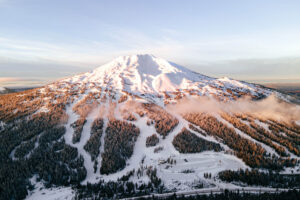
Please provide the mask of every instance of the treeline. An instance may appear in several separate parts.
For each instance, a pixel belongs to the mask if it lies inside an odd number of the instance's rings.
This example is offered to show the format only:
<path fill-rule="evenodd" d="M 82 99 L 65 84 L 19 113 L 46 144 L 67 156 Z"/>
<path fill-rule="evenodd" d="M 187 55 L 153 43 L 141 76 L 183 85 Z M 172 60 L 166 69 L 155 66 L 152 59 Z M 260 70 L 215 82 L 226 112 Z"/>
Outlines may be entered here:
<path fill-rule="evenodd" d="M 185 114 L 184 117 L 187 121 L 197 125 L 207 132 L 206 133 L 217 138 L 219 138 L 228 146 L 235 151 L 235 154 L 245 162 L 248 166 L 256 168 L 265 168 L 275 170 L 281 170 L 285 166 L 294 166 L 297 160 L 291 159 L 283 159 L 275 157 L 268 157 L 265 150 L 259 145 L 247 139 L 242 137 L 238 134 L 237 134 L 233 128 L 230 128 L 218 120 L 214 117 L 208 114 L 204 113 L 191 113 L 189 114 Z"/>
<path fill-rule="evenodd" d="M 251 170 L 246 169 L 246 170 L 239 169 L 241 170 L 235 171 L 229 170 L 223 171 L 218 174 L 219 178 L 223 181 L 230 182 L 240 182 L 245 183 L 248 185 L 262 186 L 266 186 L 276 188 L 300 188 L 300 174 L 283 174 L 275 173 L 271 171 L 267 172 L 259 172 L 261 171 L 255 169 Z"/>
<path fill-rule="evenodd" d="M 300 155 L 299 152 L 300 153 L 299 149 L 300 149 L 299 143 L 300 141 L 300 137 L 298 137 L 297 133 L 293 133 L 292 131 L 285 128 L 290 126 L 286 123 L 284 127 L 277 125 L 274 120 L 265 120 L 261 118 L 258 120 L 264 123 L 269 127 L 270 131 L 269 131 L 257 124 L 252 116 L 247 116 L 244 120 L 248 121 L 250 125 L 250 126 L 245 125 L 249 128 L 248 129 L 261 137 L 262 137 L 262 142 L 274 148 L 279 154 L 283 156 L 287 156 L 283 147 L 278 146 L 280 145 L 273 144 L 272 146 L 272 141 L 273 141 L 284 146 L 291 152 L 297 155 Z M 239 120 L 240 116 L 239 115 L 235 115 L 237 118 L 230 116 L 231 120 L 229 121 L 233 121 L 233 125 L 237 124 L 235 122 Z M 249 131 L 248 132 L 246 131 L 245 133 L 249 133 Z"/>
<path fill-rule="evenodd" d="M 33 152 L 28 161 L 34 170 L 35 173 L 37 173 L 39 178 L 44 180 L 47 186 L 49 186 L 53 184 L 58 185 L 63 185 L 76 184 L 83 180 L 86 176 L 86 170 L 84 167 L 84 160 L 82 156 L 79 156 L 77 149 L 68 145 L 66 145 L 64 139 L 60 142 L 56 142 L 50 145 L 47 143 L 40 143 L 37 149 Z"/>
<path fill-rule="evenodd" d="M 131 121 L 136 121 L 137 119 L 133 112 L 134 112 L 134 108 L 135 108 L 134 102 L 130 101 L 128 102 L 127 102 L 125 106 L 121 106 L 121 108 L 119 110 L 121 115 L 124 120 Z M 121 98 L 125 96 L 123 94 L 123 96 Z"/>
<path fill-rule="evenodd" d="M 9 158 L 1 162 L 0 167 L 0 199 L 24 199 L 27 194 L 27 190 L 32 187 L 28 179 L 34 175 L 38 176 L 38 180 L 43 180 L 47 187 L 49 187 L 53 184 L 58 185 L 64 185 L 77 184 L 85 178 L 86 174 L 86 170 L 84 167 L 84 162 L 82 157 L 78 155 L 77 149 L 65 144 L 64 139 L 60 139 L 60 135 L 64 133 L 64 126 L 63 128 L 51 129 L 41 135 L 38 141 L 38 146 L 33 150 L 28 158 L 21 158 L 15 161 L 13 161 Z"/>
<path fill-rule="evenodd" d="M 4 148 L 0 148 L 0 161 L 3 159 L 8 159 L 10 154 L 12 150 L 23 142 L 26 142 L 39 135 L 46 130 L 50 130 L 55 127 L 59 125 L 63 124 L 67 121 L 68 117 L 64 110 L 66 106 L 59 104 L 58 105 L 54 105 L 50 108 L 49 112 L 42 112 L 23 118 L 19 120 L 15 120 L 5 127 L 5 129 L 0 132 L 0 146 Z"/>
<path fill-rule="evenodd" d="M 212 142 L 208 141 L 197 136 L 189 131 L 185 128 L 183 128 L 180 133 L 179 133 L 174 137 L 173 142 L 172 142 L 176 150 L 177 150 L 181 153 L 198 153 L 203 151 L 212 150 L 218 152 L 222 150 L 222 148 L 219 144 Z"/>
<path fill-rule="evenodd" d="M 166 191 L 165 186 L 161 184 L 156 187 L 155 185 L 150 182 L 146 184 L 144 183 L 140 184 L 134 183 L 130 181 L 121 181 L 121 180 L 113 182 L 114 181 L 105 182 L 102 180 L 100 180 L 99 183 L 95 184 L 79 185 L 72 188 L 76 190 L 75 200 L 88 199 L 117 199 L 129 197 L 148 195 L 154 193 L 162 193 Z"/>
<path fill-rule="evenodd" d="M 290 127 L 286 123 L 286 126 L 285 126 L 279 122 L 274 120 L 266 121 L 266 125 L 267 123 L 269 125 L 269 129 L 274 133 L 278 135 L 283 135 L 279 133 L 285 133 L 284 137 L 290 141 L 290 142 L 294 143 L 299 146 L 300 144 L 300 130 L 297 129 L 297 130 Z M 299 147 L 298 150 L 299 152 Z"/>
<path fill-rule="evenodd" d="M 147 115 L 150 119 L 154 121 L 156 132 L 165 137 L 166 136 L 177 126 L 179 122 L 178 119 L 173 116 L 167 112 L 165 110 L 154 104 L 151 104 L 143 103 L 141 107 L 142 108 L 138 108 L 137 112 L 140 116 Z"/>
<path fill-rule="evenodd" d="M 272 193 L 256 193 L 258 194 L 251 193 L 247 193 L 242 191 L 238 192 L 231 192 L 225 189 L 223 193 L 219 194 L 201 195 L 192 195 L 188 196 L 178 195 L 175 194 L 168 197 L 158 197 L 153 195 L 151 198 L 138 198 L 141 200 L 145 199 L 162 200 L 242 200 L 293 200 L 299 200 L 300 198 L 300 191 L 296 190 L 292 190 L 280 192 Z"/>
<path fill-rule="evenodd" d="M 152 135 L 147 137 L 146 140 L 146 147 L 155 146 L 159 143 L 159 139 L 156 134 L 152 134 Z"/>
<path fill-rule="evenodd" d="M 34 113 L 40 108 L 42 107 L 45 102 L 45 100 L 41 98 L 38 98 L 40 94 L 37 89 L 33 89 L 31 90 L 23 91 L 21 92 L 3 95 L 0 96 L 0 121 L 7 123 L 10 123 L 16 120 L 30 115 Z"/>
<path fill-rule="evenodd" d="M 251 127 L 246 124 L 240 121 L 240 119 L 238 118 L 225 113 L 222 113 L 222 118 L 223 118 L 233 125 L 236 128 L 240 130 L 254 139 L 267 145 L 273 148 L 279 155 L 283 156 L 287 156 L 287 153 L 286 153 L 284 148 L 279 145 L 273 143 L 271 139 L 275 140 L 277 138 L 273 138 L 276 137 L 270 133 L 269 133 L 264 129 L 258 125 L 253 121 L 249 122 L 251 123 Z"/>
<path fill-rule="evenodd" d="M 84 147 L 85 150 L 90 153 L 93 162 L 96 158 L 97 158 L 100 152 L 101 141 L 101 137 L 103 132 L 103 128 L 104 122 L 102 118 L 96 118 L 92 124 L 91 131 L 91 135 Z"/>
<path fill-rule="evenodd" d="M 83 128 L 83 127 L 87 120 L 84 118 L 80 117 L 80 118 L 70 125 L 74 130 L 74 132 L 72 138 L 72 143 L 74 144 L 79 142 L 80 140 Z"/>
<path fill-rule="evenodd" d="M 134 145 L 140 132 L 140 130 L 134 125 L 130 123 L 124 121 L 116 120 L 111 119 L 108 124 L 106 130 L 105 140 L 104 147 L 104 151 L 102 154 L 102 164 L 100 170 L 100 174 L 108 174 L 113 173 L 125 167 L 127 158 L 130 158 L 133 153 Z"/>
<path fill-rule="evenodd" d="M 37 137 L 35 136 L 34 138 L 28 141 L 22 143 L 17 147 L 13 156 L 16 158 L 20 159 L 27 155 L 34 149 L 35 145 L 35 144 L 37 141 Z"/>
<path fill-rule="evenodd" d="M 163 184 L 161 179 L 157 175 L 157 169 L 152 166 L 145 166 L 141 165 L 137 171 L 133 169 L 133 170 L 129 171 L 124 175 L 116 181 L 112 181 L 106 182 L 102 180 L 95 184 L 91 184 L 87 183 L 87 185 L 82 185 L 80 184 L 72 188 L 76 190 L 76 195 L 75 199 L 118 199 L 127 197 L 131 197 L 151 194 L 152 193 L 161 193 L 167 191 Z M 147 175 L 150 181 L 147 183 L 134 183 L 129 181 L 130 177 L 135 176 L 135 175 L 139 178 L 142 176 Z"/>
<path fill-rule="evenodd" d="M 91 111 L 91 110 L 97 106 L 96 96 L 97 95 L 91 92 L 87 95 L 72 108 L 73 111 L 79 115 L 80 115 L 81 118 L 86 118 L 87 116 Z"/>
<path fill-rule="evenodd" d="M 97 103 L 95 95 L 96 94 L 90 93 L 86 96 L 71 109 L 80 116 L 79 119 L 74 122 L 71 126 L 74 130 L 73 136 L 72 139 L 73 144 L 78 143 L 80 140 L 83 128 L 86 122 L 86 118 L 89 113 L 97 106 Z"/>
<path fill-rule="evenodd" d="M 300 131 L 298 127 L 294 126 L 292 126 L 286 123 L 273 120 L 266 121 L 267 124 L 269 124 L 269 129 L 274 133 L 277 135 L 282 136 L 281 133 L 285 133 L 285 137 L 289 142 L 287 148 L 292 152 L 299 156 L 300 154 Z"/>
<path fill-rule="evenodd" d="M 201 135 L 206 136 L 207 136 L 205 132 L 204 132 L 198 128 L 191 124 L 189 124 L 189 128 L 194 131 L 201 134 Z"/>
<path fill-rule="evenodd" d="M 83 164 L 83 158 L 79 156 L 77 149 L 65 144 L 63 136 L 65 133 L 65 128 L 63 125 L 68 121 L 68 116 L 65 111 L 66 105 L 71 101 L 69 97 L 65 95 L 60 95 L 50 91 L 43 93 L 36 89 L 20 93 L 14 94 L 16 96 L 8 96 L 4 95 L 0 97 L 0 117 L 6 124 L 3 130 L 0 131 L 0 199 L 24 199 L 28 190 L 32 188 L 29 180 L 33 175 L 37 175 L 38 181 L 43 180 L 47 187 L 53 184 L 58 185 L 64 185 L 77 184 L 85 178 L 86 174 L 86 170 Z M 37 112 L 42 107 L 47 107 L 46 112 Z M 11 153 L 15 150 L 14 154 Z"/>
<path fill-rule="evenodd" d="M 248 121 L 251 123 L 251 127 L 255 122 L 253 121 L 256 119 L 263 123 L 267 125 L 269 129 L 274 135 L 279 137 L 280 138 L 282 137 L 289 141 L 296 148 L 294 148 L 299 150 L 299 146 L 296 145 L 300 145 L 300 126 L 297 125 L 293 122 L 288 123 L 283 121 L 280 121 L 272 119 L 267 119 L 259 116 L 255 116 L 248 114 L 235 114 L 235 116 L 243 120 Z"/>

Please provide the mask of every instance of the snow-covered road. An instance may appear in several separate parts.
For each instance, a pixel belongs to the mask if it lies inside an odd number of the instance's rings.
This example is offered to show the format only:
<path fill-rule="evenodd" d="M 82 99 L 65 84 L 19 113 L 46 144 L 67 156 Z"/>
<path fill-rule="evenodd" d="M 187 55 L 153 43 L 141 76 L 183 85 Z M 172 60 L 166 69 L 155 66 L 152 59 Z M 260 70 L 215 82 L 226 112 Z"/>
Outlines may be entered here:
<path fill-rule="evenodd" d="M 178 196 L 187 196 L 202 195 L 217 194 L 222 193 L 225 191 L 225 188 L 203 188 L 205 189 L 200 189 L 188 191 L 184 191 L 159 194 L 154 194 L 136 197 L 128 198 L 124 198 L 123 200 L 145 199 L 156 197 L 163 198 L 167 197 L 172 196 L 175 194 Z M 230 191 L 231 192 L 237 192 L 256 193 L 279 193 L 284 191 L 288 191 L 290 189 L 272 188 L 264 188 L 246 187 L 237 187 L 233 188 L 226 188 L 226 190 Z"/>

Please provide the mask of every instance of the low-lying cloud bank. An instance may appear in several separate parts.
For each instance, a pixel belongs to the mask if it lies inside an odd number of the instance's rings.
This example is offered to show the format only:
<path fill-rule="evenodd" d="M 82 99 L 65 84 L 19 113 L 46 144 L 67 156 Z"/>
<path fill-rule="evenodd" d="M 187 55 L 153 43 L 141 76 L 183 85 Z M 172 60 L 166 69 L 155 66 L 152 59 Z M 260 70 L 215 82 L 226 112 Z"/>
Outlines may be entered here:
<path fill-rule="evenodd" d="M 167 108 L 173 111 L 175 111 L 181 114 L 195 112 L 203 112 L 216 113 L 220 112 L 237 113 L 242 113 L 254 115 L 265 118 L 273 119 L 278 120 L 282 120 L 288 122 L 295 121 L 300 121 L 300 106 L 282 101 L 275 96 L 271 95 L 269 97 L 259 101 L 254 101 L 248 98 L 243 98 L 236 100 L 238 101 L 222 102 L 218 101 L 212 98 L 205 97 L 201 97 L 193 99 L 185 99 L 181 101 L 175 105 L 168 105 Z"/>
<path fill-rule="evenodd" d="M 44 85 L 49 82 L 47 79 L 32 78 L 28 78 L 12 77 L 0 77 L 0 86 L 3 87 L 34 87 Z"/>

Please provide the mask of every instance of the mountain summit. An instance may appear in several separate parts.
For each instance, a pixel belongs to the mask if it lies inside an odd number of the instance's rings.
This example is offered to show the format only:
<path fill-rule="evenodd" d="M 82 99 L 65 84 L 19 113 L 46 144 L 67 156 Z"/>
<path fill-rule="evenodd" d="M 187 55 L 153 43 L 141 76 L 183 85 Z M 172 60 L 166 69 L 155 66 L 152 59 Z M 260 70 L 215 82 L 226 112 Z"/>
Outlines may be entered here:
<path fill-rule="evenodd" d="M 221 97 L 229 97 L 235 95 L 239 96 L 247 93 L 255 96 L 268 95 L 269 91 L 261 89 L 259 86 L 238 81 L 226 78 L 221 78 L 219 79 L 208 77 L 192 71 L 184 67 L 155 56 L 147 54 L 137 54 L 139 55 L 123 56 L 119 57 L 112 61 L 106 64 L 101 66 L 90 72 L 72 77 L 62 81 L 72 84 L 88 84 L 92 83 L 110 90 L 125 91 L 137 95 L 145 94 L 152 95 L 161 95 L 167 92 L 172 93 L 186 91 L 192 91 L 201 96 L 208 96 L 215 95 Z"/>
<path fill-rule="evenodd" d="M 157 57 L 146 54 L 144 55 L 135 55 L 118 57 L 118 58 L 104 65 L 99 67 L 91 72 L 85 74 L 70 80 L 73 83 L 77 81 L 77 78 L 82 82 L 95 82 L 102 85 L 105 84 L 113 89 L 116 89 L 130 91 L 136 93 L 159 93 L 165 91 L 173 92 L 179 89 L 191 89 L 197 87 L 199 82 L 206 82 L 212 79 L 196 73 L 185 68 Z"/>

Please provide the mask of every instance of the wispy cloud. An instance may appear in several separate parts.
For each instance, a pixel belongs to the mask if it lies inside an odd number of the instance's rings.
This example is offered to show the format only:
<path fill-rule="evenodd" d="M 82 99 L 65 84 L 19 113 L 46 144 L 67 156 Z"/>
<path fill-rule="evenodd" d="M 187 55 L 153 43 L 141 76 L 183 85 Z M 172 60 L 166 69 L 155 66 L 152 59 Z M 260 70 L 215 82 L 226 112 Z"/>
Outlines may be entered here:
<path fill-rule="evenodd" d="M 270 35 L 266 34 L 250 35 L 234 36 L 218 38 L 214 37 L 201 38 L 193 37 L 190 39 L 187 34 L 185 38 L 177 36 L 185 34 L 172 29 L 164 29 L 160 31 L 161 35 L 155 37 L 136 30 L 125 29 L 113 27 L 110 27 L 110 32 L 106 34 L 110 41 L 93 40 L 70 43 L 63 43 L 59 42 L 53 43 L 29 40 L 23 40 L 6 37 L 0 37 L 0 55 L 21 60 L 42 60 L 79 65 L 93 65 L 107 61 L 116 56 L 127 54 L 140 53 L 150 53 L 180 62 L 186 60 L 190 63 L 195 64 L 202 61 L 213 61 L 235 59 L 264 58 L 273 58 L 291 56 L 300 56 L 300 40 L 297 32 L 292 34 L 280 33 Z"/>
<path fill-rule="evenodd" d="M 298 31 L 290 32 L 275 33 L 271 36 L 265 33 L 260 34 L 214 37 L 213 36 L 204 38 L 188 37 L 184 32 L 168 28 L 160 30 L 156 36 L 146 34 L 137 30 L 125 29 L 110 26 L 106 32 L 106 40 L 95 39 L 70 43 L 37 41 L 38 40 L 18 39 L 4 36 L 0 37 L 0 70 L 6 70 L 7 61 L 14 63 L 8 65 L 13 67 L 20 66 L 36 66 L 40 65 L 41 70 L 46 70 L 56 65 L 59 73 L 63 67 L 65 71 L 79 72 L 85 70 L 72 69 L 68 66 L 86 67 L 88 69 L 101 65 L 117 56 L 140 53 L 148 53 L 156 55 L 189 67 L 198 72 L 215 76 L 230 76 L 241 79 L 270 78 L 288 78 L 299 76 L 300 40 Z M 9 76 L 15 76 L 13 69 L 9 69 L 12 73 L 5 73 Z M 260 70 L 261 74 L 257 74 Z"/>
<path fill-rule="evenodd" d="M 50 80 L 45 79 L 29 78 L 11 77 L 0 77 L 0 86 L 11 87 L 21 87 L 30 85 L 31 86 L 39 86 L 47 83 Z"/>
<path fill-rule="evenodd" d="M 0 77 L 0 83 L 1 83 L 5 82 L 3 83 L 7 82 L 20 81 L 25 79 L 14 77 Z"/>
<path fill-rule="evenodd" d="M 272 58 L 264 58 L 242 59 L 237 59 L 227 60 L 201 64 L 198 67 L 199 71 L 209 69 L 209 73 L 206 75 L 217 76 L 227 76 L 238 79 L 250 81 L 263 83 L 264 82 L 278 82 L 276 81 L 285 82 L 300 82 L 300 56 L 296 57 L 292 57 Z"/>
<path fill-rule="evenodd" d="M 176 43 L 174 41 L 166 39 L 153 39 L 137 32 L 120 30 L 110 34 L 110 37 L 113 43 L 106 43 L 99 41 L 91 41 L 83 43 L 65 44 L 55 44 L 44 42 L 28 40 L 21 40 L 4 37 L 0 37 L 0 55 L 10 59 L 21 60 L 44 61 L 50 61 L 58 63 L 73 64 L 77 66 L 83 66 L 101 64 L 104 62 L 108 61 L 114 57 L 122 55 L 138 53 L 151 53 L 157 55 L 161 55 L 172 54 L 178 48 Z"/>

